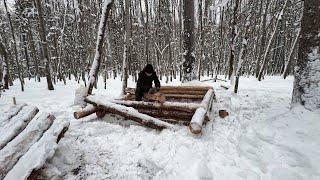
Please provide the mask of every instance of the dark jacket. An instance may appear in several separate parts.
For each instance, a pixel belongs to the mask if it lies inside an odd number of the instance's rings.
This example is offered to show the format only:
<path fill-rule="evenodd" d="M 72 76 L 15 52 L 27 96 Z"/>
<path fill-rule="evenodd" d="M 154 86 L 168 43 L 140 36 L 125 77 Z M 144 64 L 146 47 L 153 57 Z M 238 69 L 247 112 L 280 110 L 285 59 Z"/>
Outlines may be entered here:
<path fill-rule="evenodd" d="M 136 98 L 137 101 L 141 101 L 144 93 L 147 93 L 152 87 L 152 83 L 154 80 L 155 86 L 156 88 L 160 88 L 160 82 L 157 76 L 155 71 L 153 69 L 151 65 L 149 67 L 148 65 L 139 73 L 138 82 L 137 80 L 136 90 L 135 94 Z M 146 71 L 153 74 L 151 76 L 147 76 L 146 73 Z"/>

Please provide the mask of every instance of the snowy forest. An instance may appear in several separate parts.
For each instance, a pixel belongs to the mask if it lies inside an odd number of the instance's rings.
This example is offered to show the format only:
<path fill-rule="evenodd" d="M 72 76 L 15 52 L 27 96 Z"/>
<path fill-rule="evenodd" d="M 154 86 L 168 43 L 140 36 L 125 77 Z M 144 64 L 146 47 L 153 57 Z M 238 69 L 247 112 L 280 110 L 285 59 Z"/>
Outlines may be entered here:
<path fill-rule="evenodd" d="M 320 0 L 75 0 L 0 0 L 0 179 L 173 179 L 320 179 L 320 130 Z"/>

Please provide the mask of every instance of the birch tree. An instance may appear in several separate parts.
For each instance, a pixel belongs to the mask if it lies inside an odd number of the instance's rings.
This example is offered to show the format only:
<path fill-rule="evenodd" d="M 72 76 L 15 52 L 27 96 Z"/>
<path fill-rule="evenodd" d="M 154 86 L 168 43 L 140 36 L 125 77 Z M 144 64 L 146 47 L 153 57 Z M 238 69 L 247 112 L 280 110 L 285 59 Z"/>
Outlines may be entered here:
<path fill-rule="evenodd" d="M 100 20 L 98 32 L 97 37 L 95 53 L 94 59 L 89 73 L 89 80 L 87 90 L 87 95 L 92 93 L 93 88 L 95 83 L 96 83 L 101 62 L 101 58 L 103 43 L 108 16 L 109 12 L 111 9 L 113 2 L 113 0 L 105 0 L 104 4 L 102 7 L 102 12 Z"/>

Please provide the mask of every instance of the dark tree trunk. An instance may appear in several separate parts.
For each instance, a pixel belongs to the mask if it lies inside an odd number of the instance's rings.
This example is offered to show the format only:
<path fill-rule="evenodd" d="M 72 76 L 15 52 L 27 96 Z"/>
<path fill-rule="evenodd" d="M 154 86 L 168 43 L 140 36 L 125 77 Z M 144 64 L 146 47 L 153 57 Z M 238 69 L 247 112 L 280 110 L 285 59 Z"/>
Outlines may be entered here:
<path fill-rule="evenodd" d="M 184 24 L 184 60 L 183 67 L 184 73 L 183 80 L 184 82 L 189 81 L 196 79 L 195 69 L 195 65 L 194 38 L 194 0 L 184 0 L 184 6 L 183 4 L 184 10 L 183 14 L 184 18 L 183 22 Z"/>
<path fill-rule="evenodd" d="M 320 30 L 320 0 L 309 0 L 304 2 L 304 8 L 302 21 L 301 28 L 301 33 L 299 45 L 299 51 L 296 69 L 292 101 L 293 104 L 299 104 L 303 105 L 306 109 L 313 110 L 320 109 L 320 50 L 320 38 L 319 34 Z"/>
<path fill-rule="evenodd" d="M 48 51 L 48 46 L 46 38 L 45 25 L 45 23 L 43 19 L 43 12 L 41 2 L 41 0 L 36 0 L 37 7 L 39 16 L 39 33 L 42 44 L 43 55 L 45 64 L 45 70 L 47 82 L 48 90 L 54 90 L 54 85 L 53 87 L 52 81 L 50 69 L 50 61 Z"/>

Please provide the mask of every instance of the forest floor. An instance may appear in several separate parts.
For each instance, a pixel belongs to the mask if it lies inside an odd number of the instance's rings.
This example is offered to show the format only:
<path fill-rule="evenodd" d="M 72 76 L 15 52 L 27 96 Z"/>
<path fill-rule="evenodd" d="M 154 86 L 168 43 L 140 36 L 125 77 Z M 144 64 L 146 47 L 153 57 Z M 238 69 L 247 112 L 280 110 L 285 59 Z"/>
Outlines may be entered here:
<path fill-rule="evenodd" d="M 66 86 L 59 82 L 56 86 L 54 91 L 47 91 L 45 79 L 40 83 L 26 80 L 25 92 L 20 91 L 19 82 L 16 81 L 9 91 L 3 93 L 0 99 L 0 113 L 8 109 L 12 103 L 12 96 L 16 97 L 18 103 L 26 103 L 38 106 L 40 110 L 53 113 L 58 120 L 67 119 L 71 123 L 68 131 L 60 142 L 54 158 L 48 162 L 42 172 L 42 176 L 46 179 L 162 179 L 216 179 L 220 180 L 259 179 L 298 179 L 315 180 L 320 178 L 320 112 L 311 112 L 299 107 L 290 108 L 293 77 L 284 80 L 279 77 L 267 77 L 261 83 L 254 78 L 248 78 L 242 77 L 240 83 L 238 94 L 233 94 L 231 90 L 225 90 L 219 87 L 221 82 L 214 83 L 209 81 L 203 83 L 213 86 L 218 100 L 213 106 L 212 120 L 208 123 L 204 129 L 202 136 L 195 136 L 190 133 L 188 128 L 184 126 L 177 126 L 177 130 L 164 130 L 160 132 L 142 127 L 130 121 L 126 121 L 116 116 L 108 116 L 99 120 L 94 114 L 80 120 L 73 119 L 73 112 L 81 108 L 74 105 L 74 94 L 79 85 L 73 81 L 68 81 Z M 94 93 L 103 94 L 110 99 L 120 96 L 121 82 L 119 78 L 107 80 L 107 90 L 103 89 L 103 85 L 101 81 Z M 222 120 L 217 114 L 218 109 L 226 109 L 231 114 Z M 134 83 L 130 81 L 129 86 L 134 88 Z M 178 81 L 169 84 L 180 84 Z"/>

